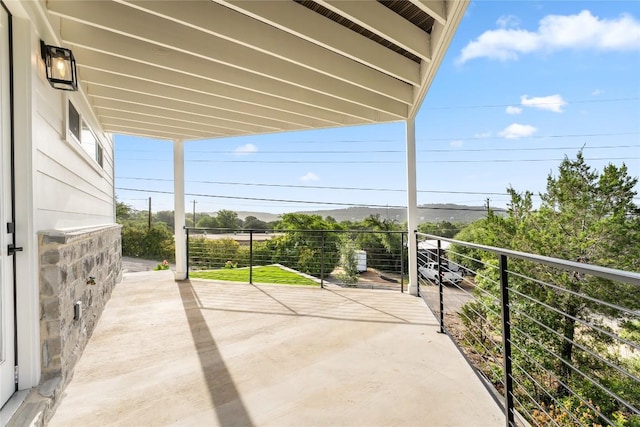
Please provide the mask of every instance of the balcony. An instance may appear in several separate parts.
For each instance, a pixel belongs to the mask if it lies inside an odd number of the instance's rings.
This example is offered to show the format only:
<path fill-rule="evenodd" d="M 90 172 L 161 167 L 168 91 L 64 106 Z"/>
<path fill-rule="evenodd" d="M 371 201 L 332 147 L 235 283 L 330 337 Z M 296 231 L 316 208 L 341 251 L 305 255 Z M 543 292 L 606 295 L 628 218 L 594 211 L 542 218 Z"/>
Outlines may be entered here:
<path fill-rule="evenodd" d="M 223 230 L 189 230 L 187 245 L 191 279 L 175 283 L 170 272 L 130 273 L 115 291 L 50 425 L 125 424 L 164 425 L 174 423 L 193 425 L 425 425 L 534 425 L 623 425 L 635 422 L 640 415 L 639 340 L 633 329 L 640 317 L 638 294 L 640 274 L 478 245 L 417 233 L 418 273 L 417 299 L 406 291 L 407 256 L 406 233 L 326 230 L 220 234 Z M 346 286 L 336 273 L 341 242 L 368 242 L 368 272 L 375 271 L 380 280 L 366 279 Z M 315 286 L 261 284 L 253 274 L 261 265 L 275 263 L 314 281 Z M 196 279 L 199 269 L 224 271 L 229 265 L 246 272 L 246 283 Z M 374 251 L 373 236 L 386 242 L 386 253 Z M 425 268 L 436 269 L 431 277 Z"/>
<path fill-rule="evenodd" d="M 398 292 L 342 288 L 334 285 L 320 286 L 255 285 L 192 279 L 176 283 L 170 271 L 128 273 L 121 285 L 117 286 L 49 426 L 112 425 L 319 425 L 499 425 L 504 424 L 500 408 L 447 336 L 438 332 L 438 323 L 420 299 Z"/>

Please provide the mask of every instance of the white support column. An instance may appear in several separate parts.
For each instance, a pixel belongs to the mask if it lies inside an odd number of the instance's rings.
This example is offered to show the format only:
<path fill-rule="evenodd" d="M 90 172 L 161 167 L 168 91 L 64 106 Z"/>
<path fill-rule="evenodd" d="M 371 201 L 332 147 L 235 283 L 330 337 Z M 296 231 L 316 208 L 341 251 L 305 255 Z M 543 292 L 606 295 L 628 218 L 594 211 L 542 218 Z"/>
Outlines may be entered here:
<path fill-rule="evenodd" d="M 411 295 L 417 296 L 418 283 L 417 266 L 417 256 L 416 237 L 414 233 L 417 229 L 417 194 L 416 171 L 416 153 L 415 130 L 415 120 L 413 117 L 406 120 L 406 145 L 407 187 L 407 223 L 408 237 L 407 241 L 408 247 L 409 291 Z"/>
<path fill-rule="evenodd" d="M 185 280 L 187 276 L 186 232 L 185 231 L 185 202 L 184 157 L 184 142 L 177 139 L 174 143 L 174 204 L 175 250 L 176 265 L 175 280 Z"/>

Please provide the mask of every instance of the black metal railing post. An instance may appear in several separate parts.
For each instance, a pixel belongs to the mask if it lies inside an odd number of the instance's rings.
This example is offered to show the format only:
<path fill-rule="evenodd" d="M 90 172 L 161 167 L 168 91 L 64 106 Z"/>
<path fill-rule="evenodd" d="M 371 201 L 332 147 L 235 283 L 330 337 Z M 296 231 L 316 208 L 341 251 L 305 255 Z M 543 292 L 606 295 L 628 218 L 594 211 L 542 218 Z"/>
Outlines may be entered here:
<path fill-rule="evenodd" d="M 320 270 L 321 288 L 324 288 L 324 266 L 325 246 L 325 235 L 324 231 L 321 231 L 321 265 Z"/>
<path fill-rule="evenodd" d="M 401 232 L 401 237 L 400 258 L 400 264 L 401 276 L 400 274 L 401 293 L 404 293 L 404 232 Z"/>
<path fill-rule="evenodd" d="M 504 368 L 505 390 L 505 414 L 507 427 L 515 427 L 513 388 L 511 344 L 510 315 L 509 300 L 508 277 L 508 269 L 507 256 L 501 253 L 499 264 L 501 292 L 502 320 L 502 332 Z"/>
<path fill-rule="evenodd" d="M 253 230 L 249 230 L 250 238 L 249 244 L 250 248 L 249 259 L 249 284 L 253 284 L 252 277 L 253 279 L 253 274 L 252 276 L 253 270 Z"/>
<path fill-rule="evenodd" d="M 189 277 L 189 263 L 190 255 L 189 236 L 189 228 L 185 226 L 186 234 L 186 279 L 190 278 Z"/>
<path fill-rule="evenodd" d="M 437 240 L 437 255 L 438 265 L 437 272 L 438 276 L 439 296 L 439 307 L 440 333 L 444 333 L 444 301 L 443 282 L 444 282 L 443 278 L 442 263 L 441 240 Z"/>

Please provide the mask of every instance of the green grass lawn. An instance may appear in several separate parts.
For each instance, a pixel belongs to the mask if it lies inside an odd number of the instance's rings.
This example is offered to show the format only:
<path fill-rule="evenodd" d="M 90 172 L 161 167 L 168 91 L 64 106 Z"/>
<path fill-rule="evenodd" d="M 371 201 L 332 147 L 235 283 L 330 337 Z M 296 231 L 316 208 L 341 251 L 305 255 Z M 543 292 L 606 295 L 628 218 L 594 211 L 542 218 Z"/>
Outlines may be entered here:
<path fill-rule="evenodd" d="M 295 273 L 283 269 L 277 266 L 258 266 L 253 268 L 253 283 L 260 283 L 284 284 L 301 285 L 318 286 L 319 284 L 314 281 Z M 235 269 L 223 269 L 203 271 L 190 272 L 188 277 L 193 278 L 242 282 L 249 282 L 249 268 L 237 268 Z"/>

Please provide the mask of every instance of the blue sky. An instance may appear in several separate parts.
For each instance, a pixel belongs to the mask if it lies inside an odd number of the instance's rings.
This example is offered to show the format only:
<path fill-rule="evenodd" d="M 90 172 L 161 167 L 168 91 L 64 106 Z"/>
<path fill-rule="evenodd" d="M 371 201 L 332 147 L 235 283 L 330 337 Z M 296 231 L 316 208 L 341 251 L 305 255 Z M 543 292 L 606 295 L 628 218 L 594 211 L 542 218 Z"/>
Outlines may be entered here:
<path fill-rule="evenodd" d="M 555 172 L 563 156 L 573 157 L 582 146 L 588 163 L 600 171 L 606 163 L 626 164 L 632 176 L 640 176 L 640 1 L 472 1 L 416 119 L 418 203 L 455 203 L 482 206 L 488 197 L 492 206 L 505 207 L 508 200 L 505 191 L 509 185 L 520 191 L 544 192 L 547 174 Z M 186 193 L 239 198 L 187 196 L 187 210 L 191 211 L 190 201 L 195 200 L 198 212 L 212 212 L 222 209 L 279 213 L 340 207 L 300 201 L 372 205 L 406 206 L 404 123 L 190 142 L 185 143 Z M 172 143 L 117 135 L 116 142 L 116 187 L 172 192 Z M 148 196 L 153 198 L 153 211 L 174 209 L 172 195 L 116 189 L 118 199 L 138 209 L 146 209 Z M 352 187 L 360 190 L 329 189 L 308 187 Z M 246 199 L 253 198 L 281 200 L 271 202 Z"/>

